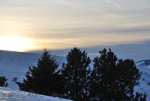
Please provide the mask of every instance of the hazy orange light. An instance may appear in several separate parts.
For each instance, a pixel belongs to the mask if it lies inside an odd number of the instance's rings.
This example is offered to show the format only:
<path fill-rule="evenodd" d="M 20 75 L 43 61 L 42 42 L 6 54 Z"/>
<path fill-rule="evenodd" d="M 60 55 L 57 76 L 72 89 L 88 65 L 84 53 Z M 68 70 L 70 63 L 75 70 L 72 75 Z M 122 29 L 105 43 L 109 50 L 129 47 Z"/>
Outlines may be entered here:
<path fill-rule="evenodd" d="M 33 48 L 33 44 L 31 40 L 29 39 L 19 37 L 15 36 L 2 36 L 4 37 L 0 37 L 0 50 L 4 50 L 15 51 L 23 51 Z"/>

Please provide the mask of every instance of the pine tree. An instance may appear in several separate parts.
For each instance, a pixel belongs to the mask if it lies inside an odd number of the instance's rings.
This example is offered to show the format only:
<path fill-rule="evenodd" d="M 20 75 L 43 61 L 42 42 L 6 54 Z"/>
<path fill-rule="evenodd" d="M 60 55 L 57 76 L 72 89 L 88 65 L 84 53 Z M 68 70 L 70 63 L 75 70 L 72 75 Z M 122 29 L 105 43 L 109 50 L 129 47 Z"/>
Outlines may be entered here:
<path fill-rule="evenodd" d="M 146 101 L 147 94 L 146 96 L 146 94 L 136 93 L 136 95 L 134 95 L 133 99 L 132 97 L 132 101 Z"/>
<path fill-rule="evenodd" d="M 26 77 L 23 82 L 24 83 L 16 82 L 20 88 L 21 90 L 31 92 L 47 95 L 59 94 L 63 94 L 63 85 L 65 85 L 61 83 L 63 83 L 62 79 L 62 75 L 58 74 L 61 72 L 57 71 L 56 71 L 58 67 L 58 64 L 57 64 L 55 59 L 50 55 L 48 51 L 44 50 L 42 57 L 38 60 L 38 62 L 37 66 L 35 66 L 29 67 L 29 71 L 27 72 L 25 76 L 26 76 Z"/>
<path fill-rule="evenodd" d="M 104 50 L 100 51 L 100 57 L 96 57 L 94 60 L 94 67 L 91 76 L 91 80 L 90 96 L 92 101 L 135 101 L 131 99 L 134 99 L 134 87 L 137 83 L 141 75 L 134 62 L 134 61 L 129 59 L 125 60 L 119 60 L 115 54 L 110 50 L 108 52 L 105 48 Z M 142 100 L 136 100 L 139 101 L 144 101 Z M 142 97 L 141 95 L 140 97 Z"/>
<path fill-rule="evenodd" d="M 77 101 L 87 101 L 88 95 L 87 85 L 88 85 L 87 81 L 88 71 L 88 67 L 90 63 L 91 62 L 89 57 L 88 57 L 86 52 L 84 50 L 83 53 L 80 49 L 76 48 L 73 48 L 75 49 L 71 49 L 71 50 L 68 54 L 66 58 L 67 58 L 67 63 L 65 64 L 63 64 L 63 68 L 62 72 L 65 80 L 65 86 L 66 92 L 65 94 L 67 98 Z"/>
<path fill-rule="evenodd" d="M 5 76 L 1 76 L 0 79 L 0 86 L 3 87 L 7 87 L 8 85 L 7 81 L 6 83 L 7 80 Z"/>

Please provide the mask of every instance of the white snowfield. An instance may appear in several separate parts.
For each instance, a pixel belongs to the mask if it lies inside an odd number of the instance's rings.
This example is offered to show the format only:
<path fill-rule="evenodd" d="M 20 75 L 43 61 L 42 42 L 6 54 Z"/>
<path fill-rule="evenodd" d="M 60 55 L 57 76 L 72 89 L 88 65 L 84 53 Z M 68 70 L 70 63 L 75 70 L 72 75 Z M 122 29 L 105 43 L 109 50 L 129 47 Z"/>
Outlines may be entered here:
<path fill-rule="evenodd" d="M 27 71 L 28 71 L 28 67 L 31 66 L 36 65 L 37 63 L 38 58 L 42 55 L 41 54 L 27 53 L 14 52 L 4 51 L 0 51 L 0 76 L 6 76 L 6 77 L 8 80 L 8 84 L 9 84 L 8 88 L 14 89 L 18 90 L 18 86 L 11 80 L 15 77 L 19 78 L 18 79 L 18 81 L 22 81 L 25 76 L 24 76 Z M 62 100 L 58 98 L 47 97 L 45 96 L 39 95 L 35 95 L 30 93 L 17 91 L 12 90 L 4 88 L 0 88 L 0 96 L 1 94 L 0 98 L 1 98 L 0 101 L 67 101 L 68 100 Z M 138 81 L 140 82 L 138 86 L 135 87 L 135 92 L 147 93 L 147 101 L 150 101 L 150 60 L 145 60 L 143 61 L 139 62 L 138 61 L 137 66 L 142 73 L 141 79 Z M 65 62 L 65 58 L 63 57 L 56 57 L 57 61 L 60 65 L 61 67 L 61 63 Z M 11 97 L 11 99 L 9 100 L 9 97 Z M 5 96 L 6 94 L 6 98 Z M 16 99 L 15 97 L 16 95 Z M 4 92 L 6 93 L 3 93 Z"/>
<path fill-rule="evenodd" d="M 17 90 L 7 89 L 9 88 L 4 88 L 0 87 L 0 101 L 70 101 L 72 100 L 62 99 L 64 98 L 53 97 L 47 96 L 36 94 L 25 92 Z"/>
<path fill-rule="evenodd" d="M 139 85 L 135 87 L 135 91 L 143 93 L 146 93 L 147 95 L 147 101 L 150 101 L 150 63 L 149 64 L 145 64 L 145 61 L 140 61 L 142 62 L 137 63 L 137 66 L 142 73 L 141 78 L 139 81 Z M 150 60 L 145 60 L 148 61 L 150 62 L 150 61 Z"/>
<path fill-rule="evenodd" d="M 27 67 L 37 65 L 37 62 L 38 60 L 41 56 L 41 54 L 31 53 L 20 52 L 4 51 L 0 51 L 0 76 L 6 76 L 7 80 L 8 78 L 8 82 L 9 86 L 7 87 L 14 89 L 19 89 L 17 85 L 12 81 L 14 77 L 17 77 L 18 79 L 18 81 L 22 81 L 24 79 L 25 75 L 25 74 L 28 70 L 29 68 Z M 55 57 L 57 60 L 58 64 L 62 63 L 62 62 L 66 60 L 64 59 L 66 58 L 62 57 L 55 56 Z"/>

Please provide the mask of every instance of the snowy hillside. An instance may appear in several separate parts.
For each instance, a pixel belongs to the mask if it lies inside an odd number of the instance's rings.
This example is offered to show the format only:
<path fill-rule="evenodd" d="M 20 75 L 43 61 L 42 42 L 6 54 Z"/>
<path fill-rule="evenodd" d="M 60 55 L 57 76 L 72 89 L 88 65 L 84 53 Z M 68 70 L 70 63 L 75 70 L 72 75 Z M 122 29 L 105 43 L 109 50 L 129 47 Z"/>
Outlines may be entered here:
<path fill-rule="evenodd" d="M 0 101 L 72 101 L 70 100 L 59 98 L 47 96 L 36 94 L 25 92 L 17 90 L 7 89 L 9 88 L 4 88 L 0 87 Z"/>
<path fill-rule="evenodd" d="M 0 51 L 0 76 L 6 76 L 8 78 L 8 82 L 9 86 L 7 87 L 14 89 L 18 89 L 17 85 L 11 80 L 15 77 L 19 78 L 18 79 L 18 81 L 22 81 L 26 72 L 27 72 L 28 68 L 28 66 L 36 65 L 37 61 L 41 55 L 42 54 L 28 53 L 13 52 L 5 51 Z M 135 91 L 143 93 L 145 93 L 149 96 L 146 98 L 150 101 L 150 60 L 144 60 L 137 62 L 137 66 L 142 73 L 139 86 L 137 86 L 135 87 Z M 61 67 L 61 63 L 66 61 L 64 57 L 59 57 L 55 56 L 55 57 L 60 65 Z M 10 101 L 8 100 L 7 100 L 5 101 Z M 16 100 L 15 100 L 13 101 L 18 101 Z M 30 101 L 29 99 L 28 101 Z M 49 99 L 48 101 L 50 101 Z"/>
<path fill-rule="evenodd" d="M 150 60 L 145 60 L 137 62 L 137 66 L 142 73 L 141 79 L 138 81 L 140 82 L 139 86 L 135 87 L 135 90 L 140 92 L 145 93 L 148 95 L 147 98 L 148 101 L 150 101 Z"/>
<path fill-rule="evenodd" d="M 0 76 L 6 76 L 6 77 L 8 80 L 9 88 L 18 89 L 18 86 L 13 82 L 12 81 L 13 78 L 16 77 L 18 78 L 18 81 L 22 81 L 26 72 L 28 71 L 28 67 L 31 66 L 35 65 L 37 64 L 37 60 L 40 58 L 41 54 L 29 53 L 14 52 L 6 51 L 0 51 Z M 55 59 L 56 57 L 58 63 L 62 63 L 62 61 L 66 60 L 62 57 L 59 57 L 55 56 Z"/>

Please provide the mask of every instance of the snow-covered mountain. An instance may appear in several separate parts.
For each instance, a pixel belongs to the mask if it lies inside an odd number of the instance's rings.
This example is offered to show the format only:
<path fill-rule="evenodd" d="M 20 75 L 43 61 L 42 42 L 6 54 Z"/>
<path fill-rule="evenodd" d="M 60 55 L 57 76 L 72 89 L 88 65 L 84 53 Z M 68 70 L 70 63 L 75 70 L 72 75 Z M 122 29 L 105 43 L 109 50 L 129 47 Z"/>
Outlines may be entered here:
<path fill-rule="evenodd" d="M 62 99 L 64 98 L 53 97 L 47 96 L 36 94 L 31 93 L 17 90 L 7 89 L 9 88 L 4 88 L 0 87 L 0 101 L 70 101 L 72 100 Z"/>
<path fill-rule="evenodd" d="M 0 51 L 0 76 L 5 76 L 7 77 L 9 86 L 7 87 L 14 89 L 18 89 L 17 85 L 11 80 L 15 77 L 19 78 L 18 79 L 18 81 L 22 81 L 26 72 L 28 71 L 28 67 L 37 64 L 37 60 L 40 58 L 41 54 L 31 53 L 12 52 L 6 51 Z M 144 60 L 137 62 L 137 66 L 142 73 L 141 79 L 138 81 L 140 81 L 139 85 L 135 87 L 135 91 L 143 93 L 145 93 L 149 96 L 147 96 L 148 101 L 150 101 L 150 59 L 148 60 Z M 60 57 L 56 56 L 55 57 L 57 61 L 60 65 L 61 67 L 61 63 L 66 61 L 64 57 Z M 10 100 L 5 100 L 8 101 Z M 13 100 L 16 101 L 18 100 Z M 47 100 L 50 101 L 52 100 Z"/>

